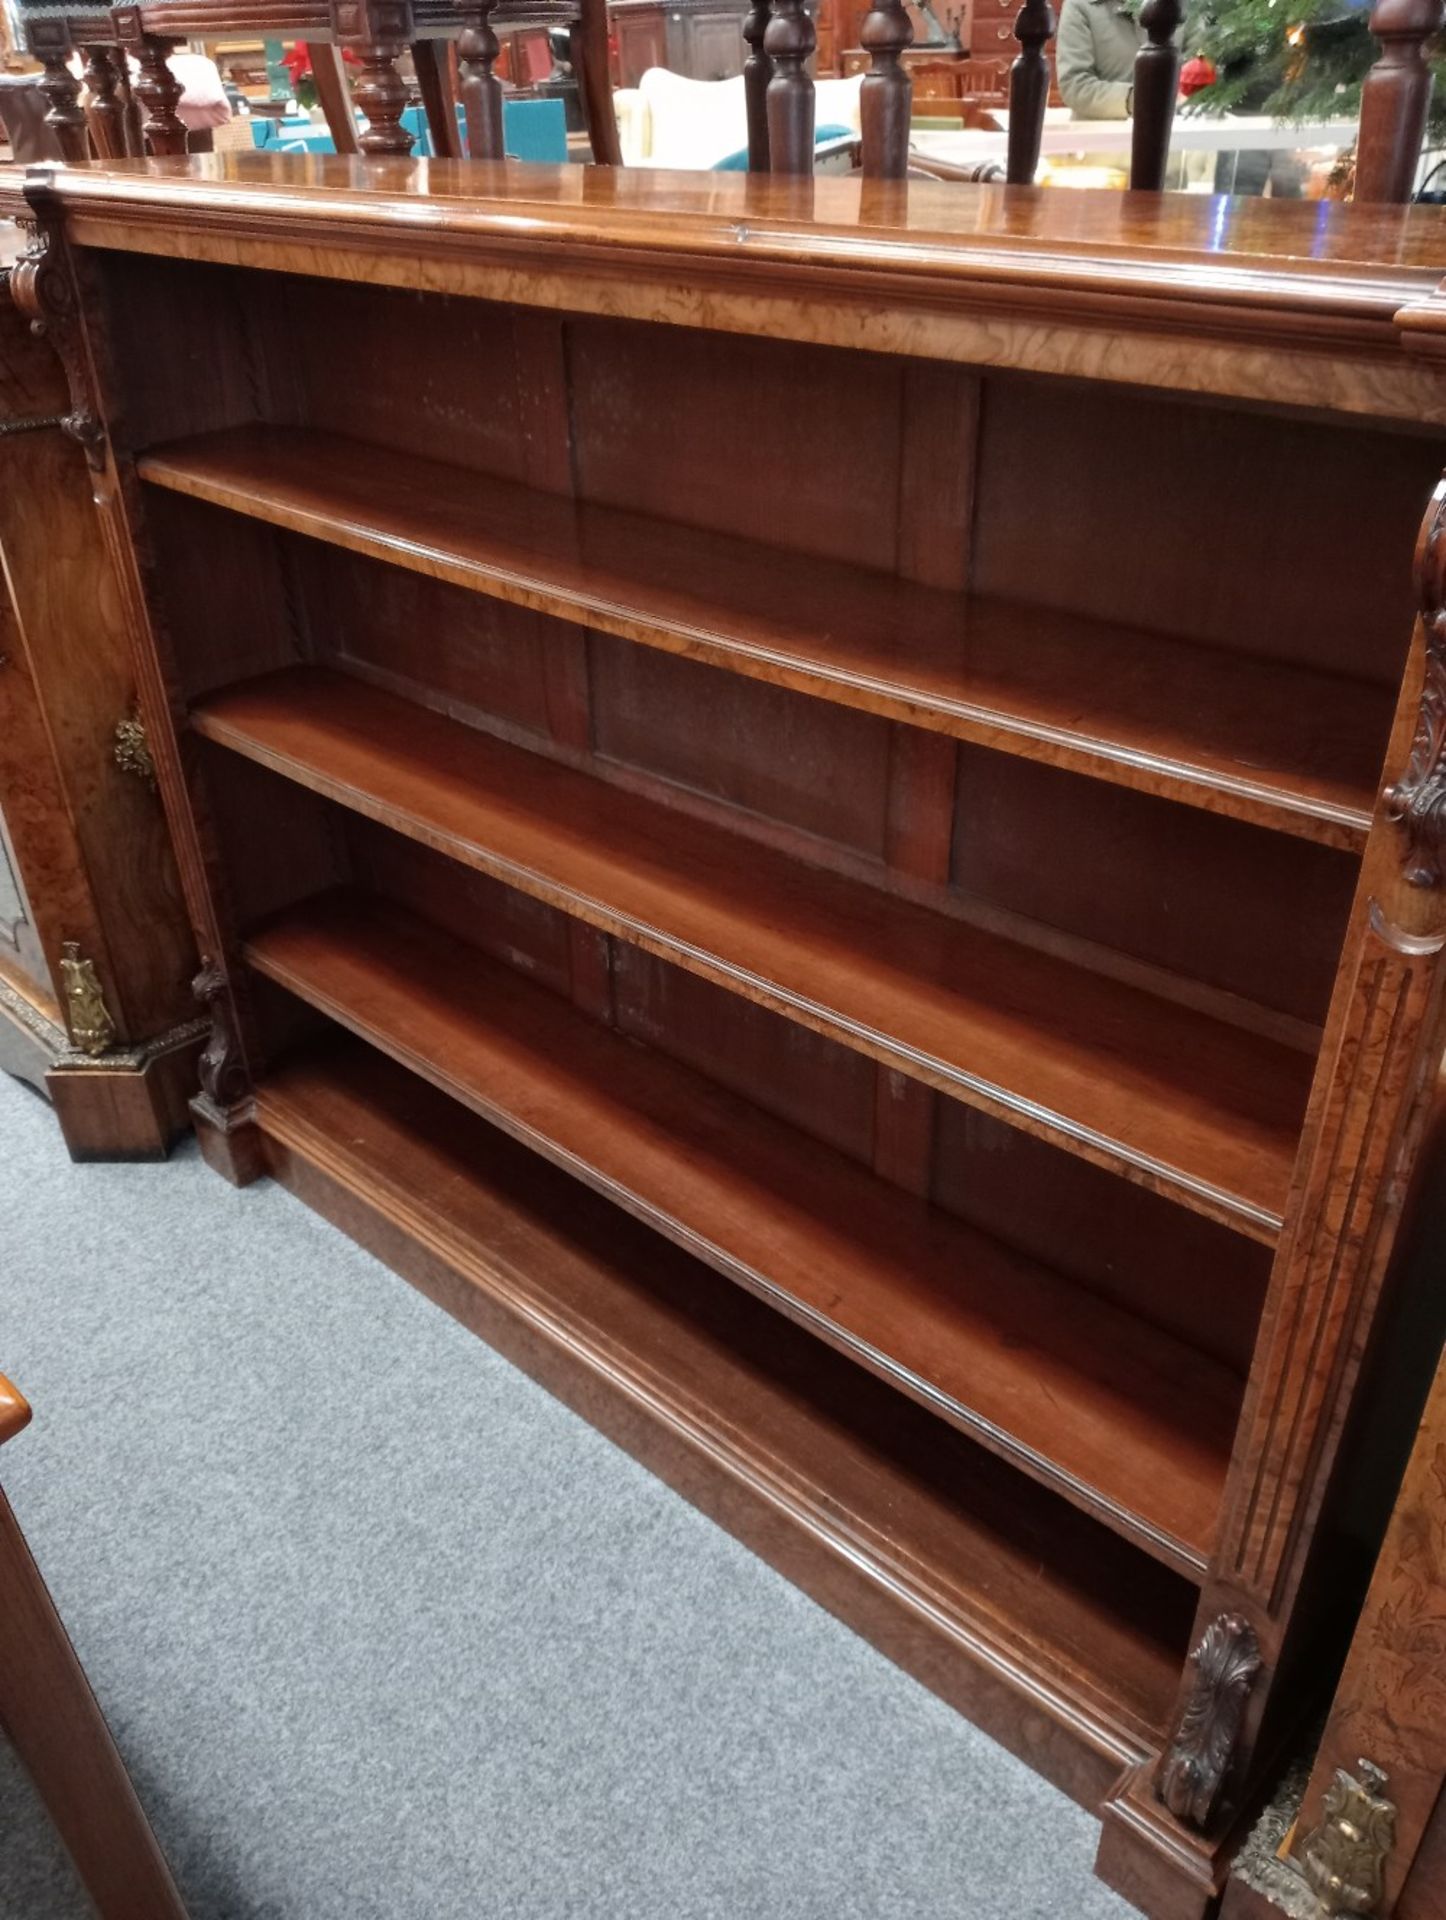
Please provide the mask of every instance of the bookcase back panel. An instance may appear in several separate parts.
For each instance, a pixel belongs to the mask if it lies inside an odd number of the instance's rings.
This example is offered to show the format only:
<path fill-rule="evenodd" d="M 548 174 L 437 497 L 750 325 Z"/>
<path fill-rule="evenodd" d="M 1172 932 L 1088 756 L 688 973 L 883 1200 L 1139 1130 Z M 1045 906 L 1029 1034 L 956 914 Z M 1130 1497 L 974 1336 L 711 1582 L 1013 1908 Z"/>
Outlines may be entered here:
<path fill-rule="evenodd" d="M 308 628 L 285 561 L 285 537 L 269 526 L 154 488 L 147 494 L 147 515 L 157 574 L 166 584 L 159 610 L 177 695 L 186 702 L 238 680 L 284 668 L 308 657 Z"/>
<path fill-rule="evenodd" d="M 1356 879 L 1356 864 L 1348 855 L 1110 784 L 960 743 L 952 879 L 962 892 L 1312 1024 L 1324 1020 Z"/>
<path fill-rule="evenodd" d="M 1248 412 L 1235 412 L 1124 392 L 1026 380 L 990 379 L 983 394 L 973 581 L 977 591 L 1093 614 L 1239 651 L 1329 669 L 1394 686 L 1400 680 L 1414 608 L 1410 574 L 1414 533 L 1441 469 L 1440 441 Z"/>
<path fill-rule="evenodd" d="M 874 715 L 836 706 L 597 633 L 588 637 L 593 744 L 601 756 L 636 767 L 746 810 L 881 858 L 886 850 L 892 726 Z"/>
<path fill-rule="evenodd" d="M 291 383 L 290 405 L 308 425 L 523 482 L 528 479 L 529 390 L 516 360 L 514 328 L 546 326 L 545 316 L 519 314 L 503 305 L 268 275 L 248 287 L 258 335 L 273 366 L 284 368 Z M 426 339 L 426 351 L 399 352 L 398 341 Z"/>
<path fill-rule="evenodd" d="M 935 1203 L 1176 1336 L 1243 1375 L 1248 1369 L 1270 1269 L 1269 1250 L 1139 1188 L 1135 1188 L 956 1101 L 940 1097 L 935 1102 L 931 1196 Z"/>
<path fill-rule="evenodd" d="M 892 571 L 897 561 L 897 521 L 903 461 L 904 364 L 896 360 L 757 338 L 729 339 L 685 329 L 651 328 L 579 318 L 567 323 L 567 359 L 578 493 L 585 499 L 688 522 L 776 545 Z M 967 439 L 954 454 L 962 464 L 973 458 Z"/>
<path fill-rule="evenodd" d="M 369 890 L 406 907 L 564 997 L 572 995 L 573 923 L 556 909 L 483 874 L 462 867 L 367 820 L 348 815 L 343 823 L 352 877 Z"/>
<path fill-rule="evenodd" d="M 550 732 L 549 677 L 557 675 L 559 654 L 581 653 L 584 638 L 579 628 L 536 612 L 309 540 L 289 539 L 290 560 L 320 654 L 360 663 L 418 686 L 460 711 L 477 711 L 539 737 Z"/>

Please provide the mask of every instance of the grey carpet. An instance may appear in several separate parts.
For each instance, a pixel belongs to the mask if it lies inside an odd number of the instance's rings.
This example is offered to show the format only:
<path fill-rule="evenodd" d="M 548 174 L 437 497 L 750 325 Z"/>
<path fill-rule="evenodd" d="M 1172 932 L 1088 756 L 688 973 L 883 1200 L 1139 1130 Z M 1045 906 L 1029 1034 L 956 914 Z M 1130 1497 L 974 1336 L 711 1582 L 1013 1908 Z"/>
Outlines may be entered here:
<path fill-rule="evenodd" d="M 168 1166 L 72 1167 L 41 1101 L 0 1074 L 0 1365 L 33 1401 L 35 1423 L 0 1455 L 0 1472 L 197 1920 L 1001 1920 L 1127 1920 L 1128 1909 L 1091 1877 L 1096 1824 L 386 1270 L 270 1183 L 236 1194 L 185 1149 Z M 67 1920 L 84 1909 L 13 1765 L 0 1766 L 0 1914 L 20 1920 Z"/>

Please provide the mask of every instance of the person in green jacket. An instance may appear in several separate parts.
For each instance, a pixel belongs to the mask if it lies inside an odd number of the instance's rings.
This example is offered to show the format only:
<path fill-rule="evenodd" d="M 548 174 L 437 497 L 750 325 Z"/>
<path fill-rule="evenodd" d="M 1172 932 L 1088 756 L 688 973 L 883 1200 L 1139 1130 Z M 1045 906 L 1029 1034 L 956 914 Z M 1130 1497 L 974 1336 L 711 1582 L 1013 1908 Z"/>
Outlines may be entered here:
<path fill-rule="evenodd" d="M 1059 92 L 1075 119 L 1122 119 L 1131 116 L 1135 54 L 1147 38 L 1133 11 L 1118 0 L 1064 0 L 1056 40 L 1056 67 Z"/>

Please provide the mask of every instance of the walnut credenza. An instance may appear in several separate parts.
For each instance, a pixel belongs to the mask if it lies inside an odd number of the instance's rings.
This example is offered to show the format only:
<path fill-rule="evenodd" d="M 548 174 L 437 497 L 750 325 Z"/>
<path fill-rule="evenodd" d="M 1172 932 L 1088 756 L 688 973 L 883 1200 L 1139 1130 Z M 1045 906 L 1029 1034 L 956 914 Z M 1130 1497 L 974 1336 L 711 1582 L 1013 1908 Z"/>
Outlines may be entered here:
<path fill-rule="evenodd" d="M 193 1110 L 207 1155 L 237 1181 L 268 1171 L 364 1240 L 940 1692 L 1104 1815 L 1100 1872 L 1159 1920 L 1208 1913 L 1252 1794 L 1291 1739 L 1349 1572 L 1334 1529 L 1341 1435 L 1379 1385 L 1369 1354 L 1392 1301 L 1387 1269 L 1442 1047 L 1443 507 L 1431 504 L 1446 423 L 1446 218 L 1441 212 L 763 178 L 252 157 L 0 175 L 0 204 L 39 223 L 29 269 L 86 316 L 80 400 L 101 421 L 100 517 L 122 567 L 145 712 L 188 892 L 213 1030 Z"/>
<path fill-rule="evenodd" d="M 158 1157 L 185 1126 L 202 1031 L 189 987 L 197 965 L 177 871 L 136 705 L 136 677 L 116 575 L 92 501 L 93 423 L 73 409 L 52 340 L 37 335 L 6 293 L 0 300 L 0 1067 L 31 1081 L 50 1096 L 66 1142 L 77 1158 Z M 5 283 L 9 250 L 0 245 L 0 289 Z M 63 333 L 63 314 L 46 323 Z"/>

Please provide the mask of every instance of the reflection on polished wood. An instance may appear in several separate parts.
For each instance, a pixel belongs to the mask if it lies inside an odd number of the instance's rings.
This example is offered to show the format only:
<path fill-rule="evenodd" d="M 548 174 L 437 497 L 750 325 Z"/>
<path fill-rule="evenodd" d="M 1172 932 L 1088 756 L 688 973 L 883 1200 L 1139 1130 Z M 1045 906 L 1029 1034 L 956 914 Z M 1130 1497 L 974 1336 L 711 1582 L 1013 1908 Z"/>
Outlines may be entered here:
<path fill-rule="evenodd" d="M 249 153 L 90 167 L 67 174 L 64 195 L 81 242 L 494 298 L 1098 379 L 1100 325 L 1131 329 L 1130 352 L 1110 354 L 1112 379 L 1422 422 L 1446 423 L 1446 210 L 1191 196 L 1067 193 L 896 181 L 406 161 Z M 0 211 L 23 209 L 23 174 L 0 166 Z M 413 218 L 424 194 L 428 221 Z M 185 216 L 171 217 L 179 190 Z"/>

